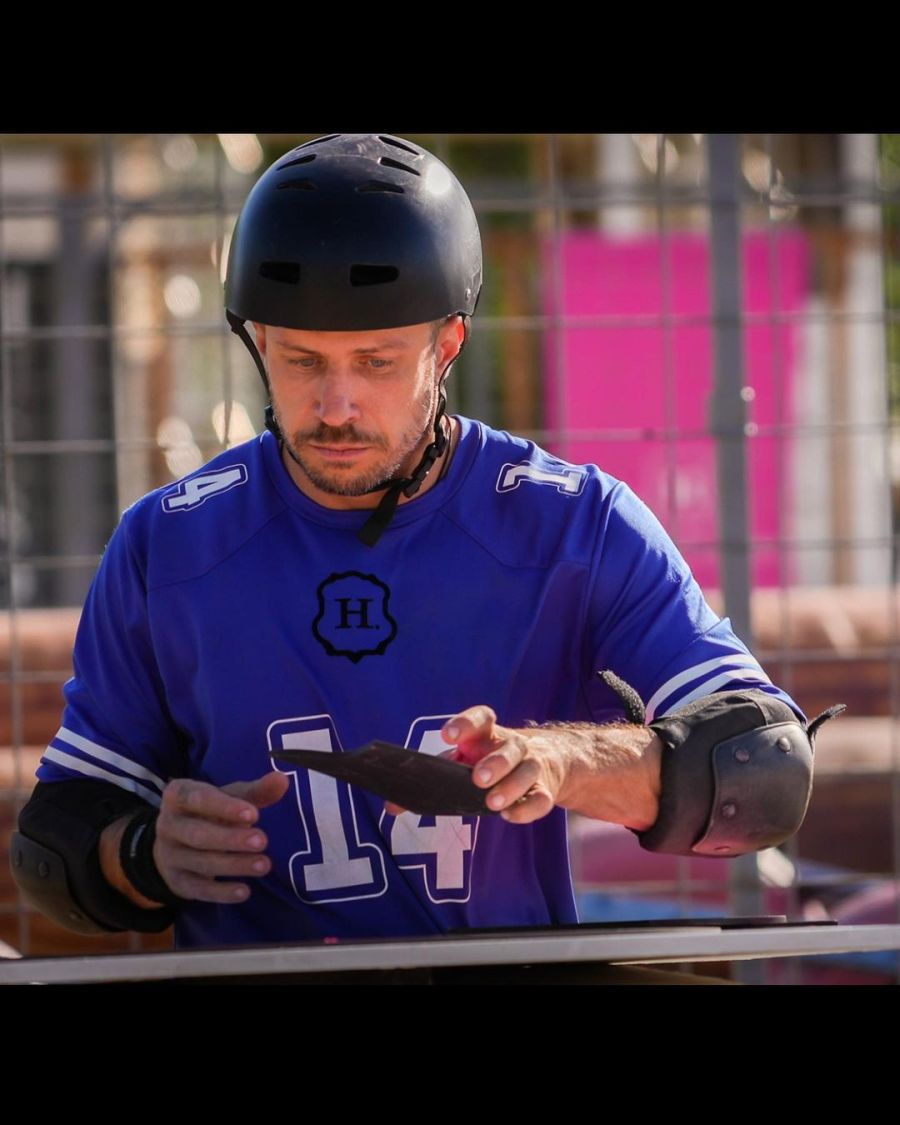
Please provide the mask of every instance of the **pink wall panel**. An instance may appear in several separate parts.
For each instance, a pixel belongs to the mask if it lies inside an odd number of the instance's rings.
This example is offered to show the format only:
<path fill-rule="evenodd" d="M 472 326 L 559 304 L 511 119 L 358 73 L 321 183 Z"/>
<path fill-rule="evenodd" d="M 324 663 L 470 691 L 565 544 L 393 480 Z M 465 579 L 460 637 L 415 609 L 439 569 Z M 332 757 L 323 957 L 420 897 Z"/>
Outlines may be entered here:
<path fill-rule="evenodd" d="M 616 237 L 589 230 L 564 234 L 560 248 L 562 291 L 558 298 L 548 286 L 543 299 L 549 316 L 617 318 L 614 323 L 593 327 L 569 326 L 546 333 L 546 428 L 563 432 L 560 439 L 550 444 L 555 453 L 575 462 L 593 462 L 625 481 L 653 508 L 680 546 L 703 586 L 718 587 L 717 500 L 714 442 L 707 434 L 714 365 L 707 236 L 697 233 Z M 743 340 L 746 386 L 753 391 L 747 418 L 759 428 L 793 422 L 792 394 L 800 361 L 801 325 L 779 322 L 779 314 L 803 312 L 809 291 L 809 244 L 801 231 L 780 228 L 777 232 L 746 232 L 742 245 Z M 792 580 L 773 541 L 789 531 L 793 502 L 789 438 L 756 433 L 748 437 L 747 454 L 751 499 L 752 575 L 755 585 L 771 585 Z"/>

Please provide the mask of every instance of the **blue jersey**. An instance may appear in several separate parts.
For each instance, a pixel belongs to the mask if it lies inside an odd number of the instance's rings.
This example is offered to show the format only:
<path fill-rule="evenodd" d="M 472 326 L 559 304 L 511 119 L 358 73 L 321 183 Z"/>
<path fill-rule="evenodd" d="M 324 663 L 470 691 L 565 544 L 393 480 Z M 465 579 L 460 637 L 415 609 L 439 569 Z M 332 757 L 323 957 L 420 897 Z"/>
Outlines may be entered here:
<path fill-rule="evenodd" d="M 610 668 L 634 687 L 657 716 L 716 690 L 753 685 L 783 696 L 725 622 L 709 609 L 687 566 L 652 514 L 624 485 L 592 466 L 573 466 L 522 440 L 461 418 L 461 440 L 445 477 L 423 495 L 400 507 L 375 549 L 356 538 L 369 513 L 323 508 L 297 490 L 282 462 L 278 445 L 269 433 L 220 456 L 186 479 L 151 493 L 125 512 L 102 560 L 81 617 L 62 725 L 38 769 L 40 779 L 102 778 L 157 804 L 168 779 L 189 776 L 220 786 L 279 768 L 292 775 L 288 794 L 260 815 L 274 866 L 243 905 L 185 902 L 176 925 L 176 942 L 188 946 L 343 937 L 435 934 L 459 927 L 575 921 L 563 809 L 525 827 L 495 817 L 385 815 L 382 800 L 324 775 L 271 763 L 269 751 L 298 746 L 336 754 L 378 738 L 432 754 L 447 749 L 438 732 L 448 717 L 478 702 L 493 707 L 501 723 L 621 720 L 621 704 L 595 673 Z"/>

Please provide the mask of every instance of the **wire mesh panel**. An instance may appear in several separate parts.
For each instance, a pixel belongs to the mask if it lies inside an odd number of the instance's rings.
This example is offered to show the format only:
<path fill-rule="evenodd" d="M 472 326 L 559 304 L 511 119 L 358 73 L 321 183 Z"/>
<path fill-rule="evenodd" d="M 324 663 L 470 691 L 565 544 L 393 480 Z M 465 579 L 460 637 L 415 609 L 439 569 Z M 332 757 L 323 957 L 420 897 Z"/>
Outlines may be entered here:
<path fill-rule="evenodd" d="M 788 845 L 736 863 L 651 855 L 625 829 L 571 817 L 571 847 L 582 916 L 594 920 L 744 911 L 896 921 L 899 853 L 897 526 L 900 504 L 896 414 L 900 397 L 900 139 L 881 135 L 414 134 L 453 168 L 470 194 L 483 231 L 486 281 L 469 345 L 450 378 L 450 408 L 528 437 L 568 460 L 593 463 L 628 482 L 661 518 L 718 611 L 727 614 L 771 675 L 811 715 L 840 700 L 850 709 L 821 735 L 814 796 L 804 826 Z M 120 512 L 146 492 L 198 468 L 210 457 L 261 430 L 264 396 L 256 371 L 222 317 L 222 282 L 234 218 L 260 171 L 312 135 L 0 135 L 0 700 L 0 806 L 5 839 L 30 791 L 36 761 L 58 724 L 79 607 Z M 9 877 L 2 876 L 0 939 L 28 953 L 166 946 L 170 937 L 113 936 L 86 944 L 21 906 Z M 818 968 L 819 979 L 889 980 L 898 970 L 888 954 L 881 962 Z M 812 968 L 767 966 L 770 981 L 811 979 Z"/>

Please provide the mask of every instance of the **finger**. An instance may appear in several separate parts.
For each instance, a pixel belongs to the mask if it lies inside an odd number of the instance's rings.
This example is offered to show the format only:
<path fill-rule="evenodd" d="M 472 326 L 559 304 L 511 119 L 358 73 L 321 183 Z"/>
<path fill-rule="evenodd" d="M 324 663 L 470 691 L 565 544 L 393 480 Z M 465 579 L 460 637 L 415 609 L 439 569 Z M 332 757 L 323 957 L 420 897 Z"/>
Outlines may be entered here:
<path fill-rule="evenodd" d="M 234 904 L 246 901 L 252 890 L 247 884 L 240 882 L 222 882 L 185 872 L 179 872 L 169 884 L 174 892 L 183 898 L 212 903 L 225 904 Z"/>
<path fill-rule="evenodd" d="M 459 713 L 444 724 L 441 733 L 444 740 L 450 743 L 470 741 L 474 739 L 485 739 L 489 740 L 493 737 L 496 720 L 496 713 L 486 705 L 477 705 Z"/>
<path fill-rule="evenodd" d="M 473 770 L 473 781 L 479 788 L 489 788 L 510 775 L 514 771 L 521 767 L 524 761 L 530 762 L 529 770 L 534 769 L 527 784 L 514 796 L 518 797 L 523 794 L 537 778 L 538 768 L 533 759 L 526 759 L 527 746 L 522 739 L 509 738 L 479 761 Z"/>
<path fill-rule="evenodd" d="M 263 851 L 267 845 L 267 836 L 258 828 L 236 828 L 198 817 L 181 815 L 165 816 L 161 815 L 157 823 L 156 838 L 167 844 L 199 850 L 242 853 Z"/>
<path fill-rule="evenodd" d="M 533 758 L 527 758 L 511 772 L 504 775 L 491 789 L 486 798 L 487 807 L 499 811 L 508 807 L 531 792 L 534 787 L 542 782 L 540 766 Z M 477 767 L 475 773 L 480 773 L 482 767 Z M 482 780 L 477 780 L 476 784 L 483 785 Z"/>
<path fill-rule="evenodd" d="M 235 782 L 223 787 L 223 792 L 251 803 L 258 809 L 266 808 L 274 804 L 284 796 L 290 784 L 288 774 L 273 770 L 250 782 Z"/>
<path fill-rule="evenodd" d="M 164 791 L 161 813 L 186 814 L 195 817 L 218 820 L 227 823 L 250 825 L 258 819 L 258 809 L 251 803 L 226 793 L 221 789 L 208 783 L 183 779 L 178 779 L 169 783 Z"/>
<path fill-rule="evenodd" d="M 549 814 L 554 807 L 554 802 L 548 791 L 541 787 L 536 787 L 516 800 L 500 814 L 503 819 L 515 824 L 528 824 Z"/>
<path fill-rule="evenodd" d="M 202 851 L 171 845 L 168 850 L 163 849 L 161 857 L 169 873 L 176 878 L 180 875 L 198 875 L 209 879 L 265 876 L 271 870 L 272 862 L 268 856 L 256 854 Z"/>

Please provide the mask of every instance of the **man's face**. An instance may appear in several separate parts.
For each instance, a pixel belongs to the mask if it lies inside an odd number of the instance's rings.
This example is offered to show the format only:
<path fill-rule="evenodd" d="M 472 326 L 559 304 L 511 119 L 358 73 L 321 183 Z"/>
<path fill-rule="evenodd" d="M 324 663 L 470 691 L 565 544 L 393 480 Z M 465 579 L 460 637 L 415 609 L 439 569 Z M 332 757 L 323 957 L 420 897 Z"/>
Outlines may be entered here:
<path fill-rule="evenodd" d="M 335 508 L 373 507 L 375 502 L 369 491 L 394 477 L 409 475 L 432 438 L 439 377 L 458 350 L 462 340 L 462 321 L 456 317 L 436 331 L 431 323 L 392 329 L 346 332 L 321 332 L 256 325 L 257 344 L 267 366 L 276 418 L 292 458 L 286 464 L 299 488 L 325 506 Z"/>

